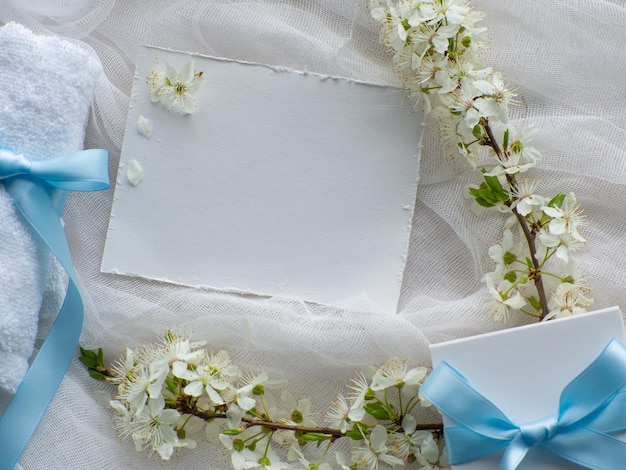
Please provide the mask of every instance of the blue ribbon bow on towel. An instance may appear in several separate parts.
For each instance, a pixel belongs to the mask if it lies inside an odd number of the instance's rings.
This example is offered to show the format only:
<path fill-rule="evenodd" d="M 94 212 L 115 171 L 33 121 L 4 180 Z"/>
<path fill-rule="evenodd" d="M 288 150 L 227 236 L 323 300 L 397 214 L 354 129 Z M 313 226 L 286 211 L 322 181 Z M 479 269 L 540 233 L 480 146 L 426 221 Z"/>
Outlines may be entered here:
<path fill-rule="evenodd" d="M 612 340 L 593 363 L 567 385 L 561 394 L 558 413 L 532 422 L 520 424 L 513 423 L 492 403 L 472 386 L 462 374 L 446 362 L 439 363 L 421 387 L 422 394 L 457 425 L 444 427 L 450 464 L 459 464 L 477 459 L 506 447 L 500 466 L 500 470 L 511 470 L 517 468 L 532 447 L 540 447 L 562 458 L 591 469 L 606 470 L 626 468 L 626 443 L 607 434 L 626 429 L 626 391 L 621 390 L 626 384 L 626 347 L 617 340 Z"/>
<path fill-rule="evenodd" d="M 68 274 L 69 281 L 65 300 L 48 334 L 8 407 L 0 419 L 0 469 L 11 469 L 16 464 L 53 397 L 75 353 L 82 327 L 83 315 L 83 305 L 78 289 L 69 249 L 60 218 L 59 210 L 54 201 L 54 188 L 71 191 L 97 191 L 109 188 L 108 171 L 108 154 L 106 150 L 95 149 L 75 152 L 38 161 L 31 161 L 6 150 L 0 150 L 0 180 L 21 214 L 56 257 Z"/>

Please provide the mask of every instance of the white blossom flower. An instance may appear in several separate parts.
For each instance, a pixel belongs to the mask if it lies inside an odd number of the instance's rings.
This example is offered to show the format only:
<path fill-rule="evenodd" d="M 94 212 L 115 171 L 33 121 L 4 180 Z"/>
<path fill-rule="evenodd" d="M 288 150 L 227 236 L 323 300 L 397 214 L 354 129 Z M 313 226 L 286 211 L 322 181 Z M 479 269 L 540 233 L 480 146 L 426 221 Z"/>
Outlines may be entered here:
<path fill-rule="evenodd" d="M 507 266 L 519 256 L 519 246 L 514 241 L 513 233 L 509 229 L 505 229 L 503 233 L 503 238 L 502 245 L 495 244 L 489 248 L 488 253 L 492 260 L 496 261 L 496 272 L 503 272 Z"/>
<path fill-rule="evenodd" d="M 173 426 L 178 420 L 180 415 L 177 410 L 165 408 L 165 399 L 160 395 L 150 400 L 148 404 L 134 420 L 133 425 L 132 437 L 137 451 L 141 451 L 145 448 L 155 451 L 160 455 L 163 460 L 169 460 L 173 452 L 175 447 L 195 447 L 195 440 L 179 439 Z"/>
<path fill-rule="evenodd" d="M 450 99 L 446 96 L 442 97 L 446 105 L 454 112 L 461 113 L 462 121 L 471 136 L 471 131 L 478 123 L 482 116 L 478 109 L 475 106 L 475 100 L 479 93 L 470 80 L 463 80 L 460 87 L 450 94 Z M 467 133 L 462 134 L 467 136 Z"/>
<path fill-rule="evenodd" d="M 132 381 L 134 377 L 133 371 L 136 367 L 133 349 L 127 348 L 126 347 L 124 356 L 117 359 L 112 365 L 110 369 L 112 376 L 108 379 L 111 383 L 119 385 L 127 381 Z"/>
<path fill-rule="evenodd" d="M 351 382 L 349 386 L 350 391 L 349 398 L 353 403 L 362 403 L 365 401 L 365 397 L 369 390 L 371 391 L 369 382 L 363 373 L 359 371 L 355 378 L 351 379 Z"/>
<path fill-rule="evenodd" d="M 434 10 L 434 15 L 430 21 L 430 23 L 440 22 L 444 20 L 448 24 L 461 25 L 469 11 L 470 10 L 465 0 L 440 0 L 427 6 L 430 7 Z"/>
<path fill-rule="evenodd" d="M 445 447 L 439 448 L 439 446 L 431 435 L 426 438 L 420 447 L 420 452 L 415 454 L 417 459 L 421 466 L 419 470 L 440 470 L 449 466 Z"/>
<path fill-rule="evenodd" d="M 236 389 L 231 383 L 224 389 L 220 393 L 222 398 L 226 404 L 237 404 L 238 407 L 245 411 L 249 411 L 257 405 L 257 403 L 255 399 L 251 397 L 249 392 L 240 393 L 240 389 Z"/>
<path fill-rule="evenodd" d="M 498 71 L 494 71 L 486 80 L 474 80 L 474 86 L 483 94 L 475 102 L 476 107 L 484 117 L 489 117 L 492 121 L 495 120 L 505 124 L 508 122 L 508 117 L 509 105 L 514 102 L 515 93 L 505 85 L 501 75 Z"/>
<path fill-rule="evenodd" d="M 132 431 L 132 426 L 133 416 L 129 411 L 127 403 L 117 400 L 109 400 L 109 406 L 114 410 L 113 417 L 113 425 L 122 439 L 128 436 Z"/>
<path fill-rule="evenodd" d="M 362 468 L 370 470 L 378 469 L 379 462 L 383 462 L 393 467 L 403 465 L 405 461 L 395 456 L 391 455 L 386 445 L 387 437 L 387 432 L 384 426 L 379 424 L 374 427 L 368 439 L 364 439 L 365 446 L 359 447 L 352 451 L 352 460 L 358 464 L 358 468 Z"/>
<path fill-rule="evenodd" d="M 532 212 L 540 208 L 549 202 L 545 197 L 538 195 L 534 193 L 535 184 L 534 180 L 523 179 L 523 180 L 517 182 L 517 185 L 512 190 L 512 194 L 515 200 L 511 207 L 516 210 L 519 214 L 525 217 Z"/>
<path fill-rule="evenodd" d="M 241 378 L 244 385 L 238 389 L 240 393 L 244 395 L 255 394 L 263 394 L 266 388 L 278 388 L 285 385 L 287 381 L 280 379 L 270 379 L 266 372 L 263 371 L 256 375 L 247 375 Z"/>
<path fill-rule="evenodd" d="M 562 207 L 543 206 L 542 209 L 546 215 L 552 218 L 548 225 L 549 232 L 554 235 L 560 235 L 566 232 L 570 234 L 575 239 L 581 242 L 586 242 L 583 236 L 578 232 L 579 227 L 586 225 L 586 221 L 581 211 L 576 197 L 572 191 L 565 196 Z"/>
<path fill-rule="evenodd" d="M 281 421 L 302 426 L 307 426 L 311 427 L 316 425 L 315 421 L 312 419 L 311 414 L 312 403 L 310 399 L 306 397 L 303 397 L 296 401 L 292 394 L 288 390 L 284 390 L 281 394 L 280 399 L 282 404 L 286 406 L 287 416 L 281 418 Z"/>
<path fill-rule="evenodd" d="M 332 426 L 339 429 L 343 433 L 352 428 L 352 423 L 361 421 L 365 416 L 365 412 L 362 402 L 356 402 L 351 405 L 348 403 L 343 395 L 338 395 L 331 405 L 331 407 L 326 416 L 327 422 Z"/>
<path fill-rule="evenodd" d="M 223 350 L 220 350 L 216 353 L 210 354 L 207 361 L 207 365 L 216 373 L 221 377 L 230 380 L 234 380 L 240 377 L 241 372 L 239 367 L 233 363 L 227 351 Z"/>
<path fill-rule="evenodd" d="M 157 68 L 152 70 L 148 77 L 148 82 L 150 86 L 149 94 L 151 101 L 158 102 L 169 110 L 175 108 L 178 112 L 183 111 L 191 113 L 195 110 L 196 106 L 195 95 L 199 86 L 199 79 L 203 72 L 197 73 L 194 68 L 194 60 L 188 62 L 178 71 L 171 65 L 164 61 L 162 65 L 157 62 Z"/>
<path fill-rule="evenodd" d="M 220 373 L 204 361 L 193 369 L 189 369 L 185 363 L 180 361 L 174 363 L 172 371 L 175 376 L 190 382 L 183 388 L 184 394 L 199 398 L 205 392 L 213 404 L 220 405 L 225 403 L 219 392 L 229 386 L 229 382 L 221 378 Z"/>
<path fill-rule="evenodd" d="M 178 362 L 182 362 L 186 364 L 191 364 L 195 365 L 199 363 L 202 358 L 205 357 L 206 353 L 205 349 L 195 348 L 193 349 L 189 339 L 182 339 L 174 335 L 170 341 L 166 340 L 161 348 L 155 352 L 155 357 L 157 358 L 166 360 L 170 366 Z"/>
<path fill-rule="evenodd" d="M 539 132 L 536 127 L 531 126 L 522 128 L 509 127 L 509 148 L 511 152 L 520 153 L 526 158 L 531 160 L 537 164 L 541 160 L 541 153 L 534 147 L 529 144 L 535 139 Z"/>
<path fill-rule="evenodd" d="M 458 33 L 460 26 L 457 24 L 449 24 L 451 25 L 441 26 L 435 29 L 432 29 L 426 26 L 421 27 L 424 32 L 420 35 L 428 40 L 437 53 L 443 54 L 448 50 L 449 44 L 449 39 L 454 38 Z"/>
<path fill-rule="evenodd" d="M 411 14 L 411 8 L 403 3 L 399 3 L 395 5 L 388 1 L 386 8 L 376 7 L 371 10 L 372 16 L 382 22 L 384 26 L 382 33 L 385 41 L 395 50 L 401 50 L 405 46 L 408 35 L 405 26 L 405 21 L 408 21 Z"/>
<path fill-rule="evenodd" d="M 406 386 L 417 385 L 421 384 L 426 377 L 427 373 L 427 368 L 422 366 L 408 370 L 408 361 L 399 359 L 394 357 L 390 359 L 378 369 L 372 380 L 371 389 L 375 391 L 386 389 L 393 386 L 400 388 Z"/>
<path fill-rule="evenodd" d="M 560 284 L 550 298 L 548 305 L 550 311 L 545 319 L 558 318 L 566 316 L 574 315 L 587 312 L 586 307 L 592 303 L 593 299 L 587 297 L 587 293 L 588 289 L 580 283 L 573 283 L 565 282 Z"/>
<path fill-rule="evenodd" d="M 420 447 L 427 438 L 432 439 L 432 432 L 423 430 L 416 431 L 417 421 L 415 417 L 411 415 L 407 415 L 403 418 L 402 425 L 402 432 L 396 432 L 390 435 L 387 444 L 393 454 L 404 460 L 412 453 L 414 454 L 419 453 Z"/>
<path fill-rule="evenodd" d="M 509 281 L 503 279 L 496 287 L 494 277 L 488 273 L 484 278 L 490 294 L 492 298 L 492 303 L 491 312 L 495 321 L 508 321 L 511 309 L 519 309 L 525 306 L 527 302 L 518 290 L 514 289 Z"/>
<path fill-rule="evenodd" d="M 118 396 L 119 400 L 127 401 L 132 410 L 137 414 L 141 413 L 148 399 L 154 399 L 161 396 L 162 386 L 169 372 L 169 367 L 166 361 L 162 360 L 158 360 L 150 363 L 148 367 L 143 364 L 139 364 L 132 372 L 132 379 L 128 381 L 122 391 Z"/>
<path fill-rule="evenodd" d="M 511 153 L 503 153 L 497 156 L 499 164 L 490 170 L 486 175 L 491 176 L 512 175 L 525 172 L 537 165 L 536 162 L 531 160 L 525 162 L 523 153 L 517 152 L 513 152 Z"/>

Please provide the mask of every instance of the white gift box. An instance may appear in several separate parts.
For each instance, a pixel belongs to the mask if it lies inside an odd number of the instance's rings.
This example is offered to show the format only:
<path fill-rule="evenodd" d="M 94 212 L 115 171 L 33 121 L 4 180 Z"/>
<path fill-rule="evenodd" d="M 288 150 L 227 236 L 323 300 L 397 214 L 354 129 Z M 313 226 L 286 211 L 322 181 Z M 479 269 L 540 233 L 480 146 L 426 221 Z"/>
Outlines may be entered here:
<path fill-rule="evenodd" d="M 476 390 L 500 409 L 513 423 L 520 424 L 543 418 L 557 412 L 562 391 L 566 386 L 597 358 L 611 340 L 617 339 L 623 342 L 625 337 L 623 319 L 618 306 L 590 313 L 432 345 L 430 347 L 434 367 L 444 360 L 466 377 Z M 581 467 L 538 447 L 532 447 L 518 468 L 522 470 L 550 470 L 577 469 Z M 505 449 L 473 461 L 451 466 L 458 470 L 479 470 L 498 469 Z M 444 427 L 455 424 L 452 420 L 444 416 Z M 624 440 L 626 433 L 612 434 Z"/>

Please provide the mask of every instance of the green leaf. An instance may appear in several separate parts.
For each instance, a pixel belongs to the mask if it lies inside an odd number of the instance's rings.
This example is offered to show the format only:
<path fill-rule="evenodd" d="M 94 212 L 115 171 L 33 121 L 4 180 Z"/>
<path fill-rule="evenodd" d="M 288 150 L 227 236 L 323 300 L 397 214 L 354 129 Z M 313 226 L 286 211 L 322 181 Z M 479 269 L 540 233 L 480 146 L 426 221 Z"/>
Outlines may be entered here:
<path fill-rule="evenodd" d="M 357 429 L 353 429 L 351 430 L 347 430 L 345 433 L 346 436 L 349 437 L 354 440 L 362 440 L 363 438 L 363 436 L 361 432 Z"/>
<path fill-rule="evenodd" d="M 497 176 L 488 176 L 484 175 L 484 178 L 487 185 L 492 191 L 493 197 L 497 202 L 504 202 L 509 199 L 509 195 L 503 188 Z"/>
<path fill-rule="evenodd" d="M 504 133 L 503 140 L 503 148 L 506 149 L 508 148 L 509 134 L 509 129 L 507 128 Z"/>
<path fill-rule="evenodd" d="M 98 364 L 98 357 L 94 351 L 88 350 L 82 347 L 78 347 L 80 348 L 80 353 L 79 360 L 89 367 L 96 367 Z"/>
<path fill-rule="evenodd" d="M 93 359 L 93 360 L 97 360 L 97 356 L 95 352 L 91 350 L 86 349 L 82 347 L 80 347 L 80 351 L 82 356 Z"/>
<path fill-rule="evenodd" d="M 388 420 L 390 417 L 388 412 L 381 404 L 377 403 L 368 403 L 364 407 L 365 412 L 369 414 L 375 418 L 381 420 Z"/>
<path fill-rule="evenodd" d="M 474 197 L 478 204 L 484 207 L 492 207 L 496 205 L 496 200 L 493 198 L 491 190 L 487 188 L 471 188 L 470 186 L 469 190 L 470 194 Z M 481 186 L 485 185 L 483 183 Z"/>
<path fill-rule="evenodd" d="M 106 378 L 107 377 L 103 374 L 94 369 L 90 368 L 88 370 L 89 375 L 93 378 L 97 380 L 105 380 Z"/>
<path fill-rule="evenodd" d="M 503 191 L 502 190 L 502 186 L 497 176 L 493 176 L 485 175 L 484 173 L 483 177 L 486 183 L 495 193 Z"/>
<path fill-rule="evenodd" d="M 80 361 L 89 368 L 95 368 L 97 365 L 97 360 L 94 359 L 87 355 L 81 355 L 79 358 Z"/>
<path fill-rule="evenodd" d="M 540 301 L 535 297 L 533 296 L 531 296 L 527 299 L 531 306 L 537 311 L 541 311 L 542 309 Z"/>
<path fill-rule="evenodd" d="M 560 208 L 561 207 L 563 203 L 565 198 L 565 194 L 561 193 L 558 193 L 557 195 L 552 198 L 548 204 L 549 208 L 550 207 Z"/>
<path fill-rule="evenodd" d="M 509 194 L 504 189 L 499 181 L 498 177 L 485 175 L 486 170 L 482 169 L 484 180 L 478 188 L 469 188 L 469 192 L 476 200 L 478 204 L 484 207 L 492 207 L 502 202 L 506 202 L 509 198 Z"/>

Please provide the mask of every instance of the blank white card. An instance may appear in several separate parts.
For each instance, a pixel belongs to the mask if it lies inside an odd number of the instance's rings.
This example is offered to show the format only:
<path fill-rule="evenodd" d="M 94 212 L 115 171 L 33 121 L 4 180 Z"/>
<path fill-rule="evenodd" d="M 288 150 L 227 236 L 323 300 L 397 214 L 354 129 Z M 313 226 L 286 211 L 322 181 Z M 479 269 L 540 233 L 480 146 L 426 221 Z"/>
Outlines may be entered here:
<path fill-rule="evenodd" d="M 149 47 L 140 49 L 108 233 L 102 263 L 102 271 L 194 286 L 272 296 L 284 296 L 327 305 L 348 304 L 354 299 L 366 300 L 376 310 L 395 314 L 405 265 L 417 186 L 423 114 L 413 110 L 401 89 L 256 64 L 192 55 Z M 178 69 L 193 59 L 196 71 L 203 71 L 194 114 L 177 113 L 149 100 L 147 77 L 157 61 L 166 62 Z M 126 173 L 130 159 L 136 159 L 144 170 L 144 180 L 135 187 L 128 180 Z M 140 114 L 153 122 L 153 133 L 148 139 L 136 130 Z"/>

